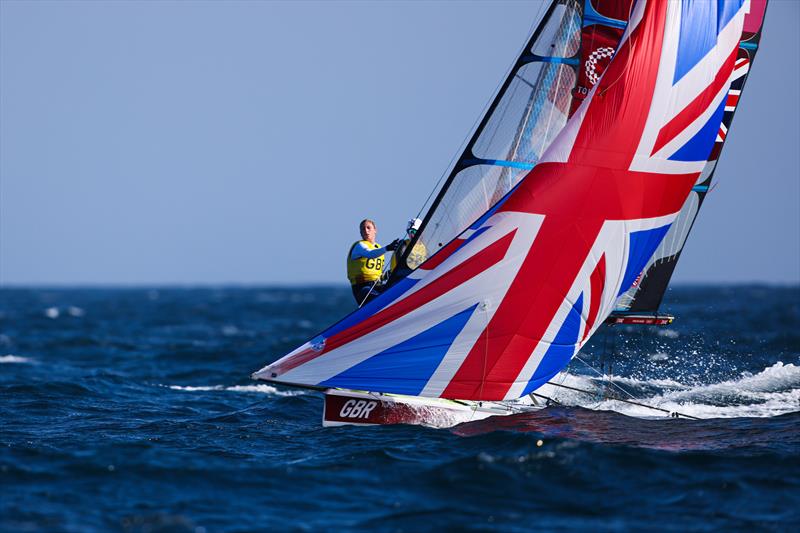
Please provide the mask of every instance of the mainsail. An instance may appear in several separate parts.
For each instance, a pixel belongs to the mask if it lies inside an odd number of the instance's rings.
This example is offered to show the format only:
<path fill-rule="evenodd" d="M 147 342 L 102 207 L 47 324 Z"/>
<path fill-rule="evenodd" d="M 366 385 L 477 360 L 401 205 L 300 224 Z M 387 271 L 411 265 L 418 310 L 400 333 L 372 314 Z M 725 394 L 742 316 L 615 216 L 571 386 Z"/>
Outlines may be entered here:
<path fill-rule="evenodd" d="M 638 0 L 612 59 L 583 101 L 543 152 L 532 151 L 525 135 L 539 140 L 535 125 L 516 128 L 497 156 L 490 152 L 492 142 L 480 143 L 480 132 L 473 147 L 475 157 L 502 157 L 508 169 L 520 162 L 534 167 L 493 205 L 487 188 L 486 211 L 464 230 L 456 232 L 432 257 L 371 302 L 284 357 L 254 374 L 256 378 L 290 384 L 470 400 L 500 400 L 517 398 L 536 390 L 560 371 L 614 309 L 618 297 L 630 289 L 670 229 L 709 160 L 722 118 L 716 112 L 726 101 L 748 4 L 748 0 L 719 0 L 712 2 Z M 550 97 L 548 110 L 565 108 L 572 103 Z"/>
<path fill-rule="evenodd" d="M 469 226 L 474 220 L 497 202 L 532 169 L 605 70 L 626 27 L 633 0 L 555 0 L 542 18 L 463 151 L 458 158 L 426 214 L 412 244 L 420 242 L 431 252 L 438 250 Z M 408 246 L 398 262 L 400 266 L 392 272 L 392 282 L 407 275 L 418 263 L 407 261 L 413 246 Z"/>
<path fill-rule="evenodd" d="M 454 238 L 510 191 L 533 167 L 567 122 L 577 77 L 580 58 L 582 0 L 557 0 L 551 3 L 459 157 L 455 161 L 447 179 L 434 199 L 413 242 L 421 242 L 430 253 L 437 251 Z M 398 263 L 402 266 L 393 272 L 393 282 L 409 273 L 406 261 L 413 246 L 408 246 Z"/>
<path fill-rule="evenodd" d="M 721 120 L 712 151 L 705 166 L 684 205 L 677 219 L 654 254 L 640 277 L 627 292 L 621 296 L 618 302 L 616 312 L 657 313 L 680 256 L 703 202 L 711 187 L 718 159 L 725 142 L 735 112 L 738 107 L 740 96 L 759 45 L 764 16 L 766 10 L 767 0 L 751 0 L 744 22 L 735 65 L 726 100 L 712 121 L 711 128 Z"/>

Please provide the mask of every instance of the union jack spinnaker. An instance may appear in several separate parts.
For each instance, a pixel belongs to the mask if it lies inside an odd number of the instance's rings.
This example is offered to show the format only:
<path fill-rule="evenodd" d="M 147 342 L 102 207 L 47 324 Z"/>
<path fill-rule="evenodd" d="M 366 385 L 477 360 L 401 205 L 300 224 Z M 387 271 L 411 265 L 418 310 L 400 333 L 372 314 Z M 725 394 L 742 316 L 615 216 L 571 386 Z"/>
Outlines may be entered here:
<path fill-rule="evenodd" d="M 670 230 L 712 157 L 730 94 L 747 15 L 752 6 L 749 0 L 678 1 L 648 0 L 583 3 L 565 0 L 553 2 L 430 209 L 419 237 L 436 253 L 410 273 L 397 279 L 382 295 L 282 358 L 253 374 L 256 378 L 288 384 L 468 400 L 510 400 L 535 391 L 561 370 L 619 304 L 618 299 L 632 288 Z"/>

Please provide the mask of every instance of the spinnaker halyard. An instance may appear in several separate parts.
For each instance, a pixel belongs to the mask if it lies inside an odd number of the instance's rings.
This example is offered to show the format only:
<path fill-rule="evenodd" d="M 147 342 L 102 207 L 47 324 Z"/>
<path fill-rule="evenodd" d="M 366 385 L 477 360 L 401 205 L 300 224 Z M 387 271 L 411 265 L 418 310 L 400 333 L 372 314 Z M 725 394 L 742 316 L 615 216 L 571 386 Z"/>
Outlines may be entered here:
<path fill-rule="evenodd" d="M 440 195 L 427 216 L 419 237 L 436 253 L 372 301 L 284 357 L 253 374 L 256 379 L 324 389 L 342 389 L 455 401 L 510 401 L 536 391 L 564 367 L 617 306 L 619 297 L 630 290 L 671 228 L 711 156 L 722 118 L 718 110 L 725 105 L 750 2 L 746 0 L 705 2 L 613 1 L 615 18 L 602 14 L 608 7 L 562 0 L 553 4 L 472 139 Z M 602 35 L 604 52 L 596 54 L 586 35 Z M 549 56 L 536 49 L 543 38 L 557 54 Z M 578 76 L 573 68 L 591 60 L 592 70 Z M 572 71 L 568 82 L 551 69 Z M 525 69 L 536 69 L 536 76 L 526 76 Z"/>

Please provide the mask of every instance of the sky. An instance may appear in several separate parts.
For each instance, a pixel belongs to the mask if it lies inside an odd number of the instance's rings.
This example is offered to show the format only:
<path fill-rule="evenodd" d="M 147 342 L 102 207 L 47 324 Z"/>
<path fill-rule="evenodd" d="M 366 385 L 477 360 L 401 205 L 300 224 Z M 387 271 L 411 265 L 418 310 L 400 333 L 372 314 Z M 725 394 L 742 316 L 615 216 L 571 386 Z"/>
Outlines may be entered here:
<path fill-rule="evenodd" d="M 513 62 L 541 8 L 540 2 L 89 2 L 0 0 L 0 281 L 1 285 L 142 284 L 345 284 L 345 257 L 362 217 L 376 220 L 382 244 L 402 235 L 407 219 L 418 212 Z M 717 185 L 708 196 L 675 274 L 675 283 L 800 282 L 800 5 L 795 0 L 770 0 L 760 49 L 716 172 Z"/>

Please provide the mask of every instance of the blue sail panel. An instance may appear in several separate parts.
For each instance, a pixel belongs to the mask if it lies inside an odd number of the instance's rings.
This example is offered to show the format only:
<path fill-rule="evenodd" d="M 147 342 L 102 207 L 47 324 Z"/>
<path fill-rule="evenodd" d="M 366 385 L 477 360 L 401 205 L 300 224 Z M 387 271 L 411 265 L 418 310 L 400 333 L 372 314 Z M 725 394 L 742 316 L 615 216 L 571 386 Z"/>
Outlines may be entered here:
<path fill-rule="evenodd" d="M 672 155 L 668 159 L 679 161 L 700 161 L 707 160 L 715 142 L 723 117 L 727 94 L 721 100 L 717 108 L 702 128 L 683 146 Z"/>
<path fill-rule="evenodd" d="M 568 313 L 553 342 L 545 353 L 541 362 L 525 388 L 524 395 L 526 395 L 542 386 L 567 365 L 574 354 L 582 321 L 583 293 L 582 293 Z"/>
<path fill-rule="evenodd" d="M 411 395 L 418 395 L 433 374 L 455 339 L 462 330 L 477 307 L 476 303 L 471 307 L 455 315 L 409 339 L 385 350 L 333 377 L 321 383 L 321 386 L 344 388 L 358 390 L 379 390 L 384 392 Z"/>
<path fill-rule="evenodd" d="M 642 271 L 670 228 L 669 224 L 664 226 L 652 229 L 633 232 L 630 235 L 628 260 L 618 296 L 628 290 Z"/>

